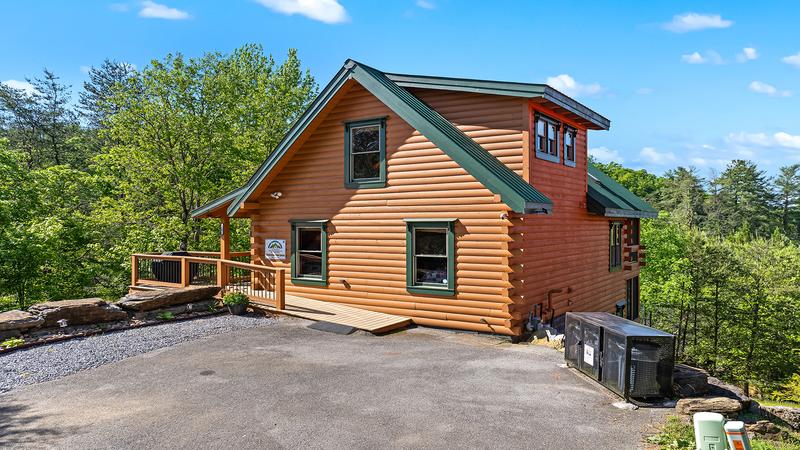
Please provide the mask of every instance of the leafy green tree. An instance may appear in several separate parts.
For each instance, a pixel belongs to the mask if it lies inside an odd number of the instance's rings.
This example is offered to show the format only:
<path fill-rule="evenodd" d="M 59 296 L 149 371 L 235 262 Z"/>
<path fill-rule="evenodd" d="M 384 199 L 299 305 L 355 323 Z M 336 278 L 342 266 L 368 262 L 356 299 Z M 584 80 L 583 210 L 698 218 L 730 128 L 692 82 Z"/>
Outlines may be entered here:
<path fill-rule="evenodd" d="M 117 90 L 121 88 L 130 77 L 135 75 L 136 71 L 132 64 L 107 59 L 98 67 L 91 67 L 88 72 L 88 81 L 83 82 L 83 89 L 79 95 L 79 102 L 80 114 L 88 123 L 91 128 L 99 128 L 108 116 L 117 112 L 110 100 Z"/>
<path fill-rule="evenodd" d="M 626 168 L 616 162 L 604 163 L 603 164 L 591 158 L 591 162 L 606 174 L 624 186 L 639 197 L 649 200 L 653 198 L 661 189 L 664 181 L 659 177 L 650 173 L 643 169 L 637 170 Z"/>
<path fill-rule="evenodd" d="M 126 243 L 120 253 L 136 250 L 168 250 L 203 247 L 216 242 L 218 225 L 194 220 L 189 213 L 198 206 L 241 185 L 277 144 L 290 125 L 316 94 L 316 85 L 309 73 L 302 70 L 295 50 L 289 51 L 286 59 L 280 66 L 257 45 L 247 45 L 229 54 L 209 53 L 199 58 L 185 58 L 182 54 L 168 55 L 162 61 L 154 60 L 145 68 L 129 77 L 108 100 L 110 114 L 104 120 L 101 135 L 113 144 L 96 158 L 98 174 L 111 191 L 99 202 L 95 218 L 109 233 L 105 240 Z"/>

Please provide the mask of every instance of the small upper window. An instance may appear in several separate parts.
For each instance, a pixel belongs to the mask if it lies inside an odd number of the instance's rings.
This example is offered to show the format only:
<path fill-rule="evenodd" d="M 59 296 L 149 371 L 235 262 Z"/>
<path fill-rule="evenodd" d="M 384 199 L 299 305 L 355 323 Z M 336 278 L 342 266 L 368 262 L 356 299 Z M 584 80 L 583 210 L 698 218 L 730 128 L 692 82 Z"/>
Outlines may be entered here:
<path fill-rule="evenodd" d="M 386 179 L 385 134 L 385 119 L 347 123 L 345 133 L 345 186 L 351 188 L 384 187 Z"/>
<path fill-rule="evenodd" d="M 576 163 L 575 148 L 577 131 L 572 128 L 566 127 L 564 134 L 564 164 L 575 168 Z"/>
<path fill-rule="evenodd" d="M 555 162 L 559 161 L 558 137 L 560 126 L 558 122 L 541 115 L 537 115 L 535 123 L 536 136 L 535 143 L 535 154 L 540 158 Z"/>

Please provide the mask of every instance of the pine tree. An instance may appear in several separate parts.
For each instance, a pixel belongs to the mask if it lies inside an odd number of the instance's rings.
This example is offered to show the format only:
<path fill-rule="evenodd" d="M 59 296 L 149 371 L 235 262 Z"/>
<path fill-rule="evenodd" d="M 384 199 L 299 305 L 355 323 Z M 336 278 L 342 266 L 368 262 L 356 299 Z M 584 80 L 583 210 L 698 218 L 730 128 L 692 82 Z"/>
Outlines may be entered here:
<path fill-rule="evenodd" d="M 667 171 L 664 176 L 662 188 L 658 191 L 658 205 L 660 209 L 671 212 L 673 218 L 681 224 L 692 227 L 700 226 L 706 215 L 704 203 L 705 199 L 705 192 L 703 188 L 703 181 L 697 174 L 694 168 L 677 167 L 679 168 Z"/>
<path fill-rule="evenodd" d="M 785 235 L 797 239 L 800 235 L 800 226 L 798 226 L 800 221 L 800 164 L 780 167 L 780 173 L 775 180 L 775 184 L 777 192 L 777 198 L 781 224 L 781 229 Z"/>
<path fill-rule="evenodd" d="M 775 197 L 770 184 L 770 178 L 752 162 L 743 160 L 733 160 L 722 173 L 712 183 L 719 189 L 714 200 L 717 218 L 720 222 L 721 234 L 729 235 L 744 227 L 748 228 L 753 235 L 760 236 L 769 236 L 774 225 L 774 215 L 772 209 Z"/>

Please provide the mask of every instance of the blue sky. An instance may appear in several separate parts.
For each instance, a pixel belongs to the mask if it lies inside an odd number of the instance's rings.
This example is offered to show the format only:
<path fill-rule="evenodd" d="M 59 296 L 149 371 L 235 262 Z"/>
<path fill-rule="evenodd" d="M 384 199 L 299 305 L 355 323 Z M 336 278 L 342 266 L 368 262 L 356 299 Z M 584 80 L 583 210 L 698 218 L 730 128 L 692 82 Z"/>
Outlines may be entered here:
<path fill-rule="evenodd" d="M 589 147 L 594 156 L 659 173 L 679 165 L 694 165 L 704 176 L 735 158 L 751 159 L 773 174 L 779 166 L 800 161 L 800 34 L 797 30 L 800 9 L 794 1 L 643 2 L 394 0 L 378 1 L 323 0 L 131 1 L 67 1 L 0 2 L 4 25 L 0 30 L 0 81 L 18 86 L 47 67 L 78 89 L 88 67 L 110 57 L 144 67 L 150 60 L 178 50 L 192 57 L 211 50 L 228 51 L 248 42 L 260 43 L 280 60 L 291 46 L 323 86 L 349 56 L 385 71 L 530 82 L 549 82 L 612 120 L 611 131 L 590 132 Z"/>

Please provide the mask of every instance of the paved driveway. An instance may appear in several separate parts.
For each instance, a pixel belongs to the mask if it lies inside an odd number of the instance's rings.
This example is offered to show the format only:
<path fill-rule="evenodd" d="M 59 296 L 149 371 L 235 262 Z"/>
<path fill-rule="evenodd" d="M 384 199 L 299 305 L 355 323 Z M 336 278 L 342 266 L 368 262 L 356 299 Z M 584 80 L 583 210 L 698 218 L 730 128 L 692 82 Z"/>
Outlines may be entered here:
<path fill-rule="evenodd" d="M 602 388 L 563 367 L 559 353 L 543 347 L 513 345 L 494 338 L 420 328 L 383 337 L 357 334 L 345 336 L 308 329 L 304 320 L 284 319 L 274 326 L 219 335 L 151 352 L 45 383 L 22 387 L 0 395 L 0 445 L 70 448 L 472 448 L 622 449 L 638 447 L 643 431 L 665 413 L 657 410 L 622 411 L 610 405 L 618 400 Z"/>

